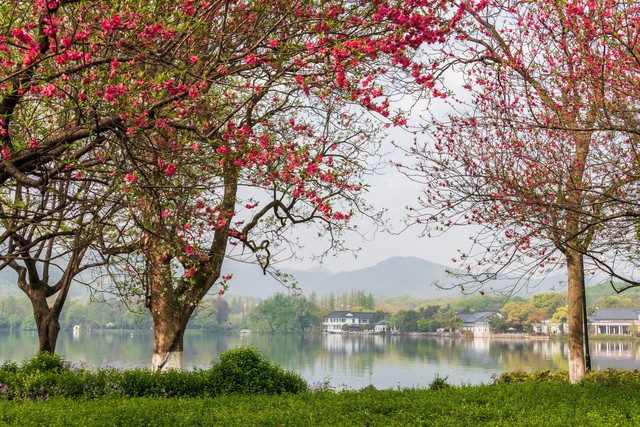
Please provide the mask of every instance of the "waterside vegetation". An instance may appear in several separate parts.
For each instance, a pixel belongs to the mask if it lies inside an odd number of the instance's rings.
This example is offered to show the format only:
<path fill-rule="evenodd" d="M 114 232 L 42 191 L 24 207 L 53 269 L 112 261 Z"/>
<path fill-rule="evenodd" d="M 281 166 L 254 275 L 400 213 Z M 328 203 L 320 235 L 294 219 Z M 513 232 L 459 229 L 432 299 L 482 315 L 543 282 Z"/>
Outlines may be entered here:
<path fill-rule="evenodd" d="M 503 322 L 495 328 L 505 330 L 511 327 L 523 332 L 530 332 L 532 323 L 545 319 L 553 319 L 559 324 L 567 318 L 566 293 L 542 293 L 508 298 L 490 295 L 464 295 L 458 298 L 430 300 L 407 296 L 399 297 L 375 297 L 360 290 L 351 290 L 337 295 L 331 294 L 319 296 L 313 293 L 308 296 L 298 295 L 278 294 L 266 299 L 236 296 L 228 298 L 218 297 L 206 299 L 199 305 L 187 328 L 218 332 L 246 329 L 261 332 L 286 333 L 296 333 L 320 330 L 323 316 L 334 310 L 369 311 L 378 311 L 391 314 L 390 322 L 401 332 L 430 332 L 455 325 L 455 312 L 488 311 L 497 310 L 505 315 Z M 150 315 L 141 307 L 128 306 L 115 300 L 90 303 L 80 299 L 73 299 L 67 303 L 61 315 L 60 324 L 62 330 L 71 330 L 76 323 L 83 328 L 102 329 L 151 329 L 152 323 Z M 0 296 L 0 330 L 36 330 L 29 300 L 24 297 Z M 596 308 L 619 308 L 640 307 L 640 289 L 631 289 L 618 296 L 608 282 L 586 288 L 589 313 Z"/>
<path fill-rule="evenodd" d="M 0 424 L 9 426 L 144 425 L 170 426 L 215 425 L 237 426 L 260 425 L 294 425 L 298 426 L 359 425 L 375 426 L 392 425 L 441 425 L 452 426 L 475 425 L 509 425 L 550 426 L 573 424 L 587 426 L 612 425 L 637 425 L 640 421 L 640 407 L 637 403 L 640 386 L 640 372 L 611 370 L 588 374 L 580 384 L 570 384 L 567 372 L 509 372 L 494 378 L 494 383 L 474 386 L 448 384 L 446 377 L 436 377 L 428 388 L 380 390 L 370 387 L 360 390 L 335 390 L 326 382 L 302 388 L 296 374 L 286 373 L 291 381 L 287 388 L 271 387 L 270 380 L 285 372 L 273 366 L 253 349 L 245 348 L 227 352 L 210 370 L 194 372 L 155 372 L 138 370 L 108 373 L 104 371 L 93 372 L 71 367 L 56 356 L 41 354 L 18 365 L 5 363 L 0 370 L 0 390 L 5 390 L 0 399 Z M 55 394 L 43 395 L 40 391 L 64 377 L 68 380 L 75 377 L 77 394 L 72 395 Z M 212 372 L 232 372 L 237 368 L 251 369 L 268 366 L 270 375 L 248 375 L 241 377 L 217 377 Z M 5 391 L 16 384 L 5 383 L 11 375 L 31 387 L 31 394 L 13 396 Z M 128 378 L 128 384 L 107 385 L 119 375 Z M 94 394 L 100 382 L 110 391 L 106 396 Z M 217 387 L 225 383 L 235 384 L 236 388 Z"/>

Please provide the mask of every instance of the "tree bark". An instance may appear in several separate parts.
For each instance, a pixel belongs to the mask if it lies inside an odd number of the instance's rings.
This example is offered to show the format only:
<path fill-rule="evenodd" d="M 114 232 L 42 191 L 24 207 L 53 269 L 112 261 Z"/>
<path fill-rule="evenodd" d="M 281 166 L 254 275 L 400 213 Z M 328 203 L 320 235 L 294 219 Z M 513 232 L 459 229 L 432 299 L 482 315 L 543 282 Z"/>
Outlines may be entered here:
<path fill-rule="evenodd" d="M 583 255 L 573 250 L 569 250 L 566 256 L 567 260 L 568 280 L 568 315 L 569 337 L 569 374 L 570 382 L 574 384 L 580 382 L 585 376 L 584 322 L 583 307 L 585 300 L 583 285 L 584 276 Z"/>
<path fill-rule="evenodd" d="M 149 260 L 147 274 L 150 287 L 148 306 L 154 323 L 154 340 L 152 362 L 152 371 L 161 371 L 173 369 L 182 370 L 183 337 L 187 322 L 182 322 L 181 305 L 176 296 L 171 279 L 170 259 L 164 251 L 163 242 L 152 238 L 149 245 Z"/>
<path fill-rule="evenodd" d="M 147 256 L 149 261 L 147 269 L 147 279 L 150 285 L 149 292 L 150 299 L 148 304 L 154 323 L 154 347 L 152 361 L 152 370 L 182 369 L 183 342 L 184 332 L 196 307 L 219 278 L 225 255 L 231 219 L 233 215 L 237 191 L 237 183 L 238 177 L 236 173 L 227 173 L 224 177 L 224 195 L 220 210 L 225 217 L 225 225 L 215 231 L 206 259 L 197 261 L 193 266 L 196 271 L 189 279 L 185 278 L 174 285 L 170 266 L 172 258 L 171 236 L 167 235 L 166 243 L 151 233 L 147 238 Z M 157 235 L 164 235 L 161 230 Z"/>
<path fill-rule="evenodd" d="M 38 333 L 39 339 L 39 352 L 46 351 L 51 353 L 55 353 L 57 339 L 60 328 L 59 319 L 51 309 L 48 304 L 44 288 L 27 293 L 33 308 L 33 312 Z"/>
<path fill-rule="evenodd" d="M 154 327 L 154 340 L 152 362 L 152 371 L 164 371 L 173 369 L 178 370 L 182 370 L 183 348 L 183 338 L 187 323 L 182 320 L 180 309 L 172 298 L 157 298 L 153 300 L 151 309 Z"/>
<path fill-rule="evenodd" d="M 72 276 L 69 271 L 77 271 L 79 261 L 84 253 L 84 249 L 74 253 L 60 282 L 55 286 L 50 286 L 40 280 L 35 269 L 35 263 L 29 261 L 29 267 L 32 271 L 30 275 L 30 279 L 27 279 L 27 268 L 18 266 L 14 263 L 12 266 L 18 274 L 18 286 L 27 296 L 32 304 L 33 312 L 39 338 L 39 351 L 46 351 L 51 353 L 55 353 L 58 334 L 60 329 L 59 318 L 71 284 Z M 51 298 L 56 295 L 54 303 L 50 306 L 47 298 Z"/>

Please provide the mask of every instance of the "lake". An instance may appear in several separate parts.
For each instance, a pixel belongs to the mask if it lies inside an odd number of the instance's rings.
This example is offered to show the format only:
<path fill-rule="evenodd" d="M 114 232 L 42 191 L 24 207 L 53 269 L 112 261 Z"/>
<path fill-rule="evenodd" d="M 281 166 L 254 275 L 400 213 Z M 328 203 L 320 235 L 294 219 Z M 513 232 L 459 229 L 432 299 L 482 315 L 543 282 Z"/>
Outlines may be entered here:
<path fill-rule="evenodd" d="M 446 377 L 453 385 L 491 383 L 491 375 L 513 370 L 567 370 L 568 343 L 559 340 L 507 339 L 466 339 L 442 337 L 427 337 L 329 334 L 301 336 L 293 335 L 246 334 L 215 334 L 188 330 L 185 337 L 184 367 L 188 369 L 208 367 L 221 351 L 244 345 L 253 345 L 272 361 L 289 370 L 298 371 L 311 385 L 327 380 L 336 388 L 360 388 L 373 384 L 376 388 L 427 387 L 436 376 Z M 152 331 L 123 332 L 119 331 L 82 331 L 75 336 L 71 331 L 62 331 L 59 337 L 57 350 L 67 361 L 92 367 L 149 367 L 152 353 Z M 640 352 L 637 341 L 591 341 L 592 369 L 602 370 L 609 367 L 633 369 L 640 368 Z M 38 344 L 37 336 L 29 332 L 0 331 L 0 363 L 9 360 L 19 362 L 34 354 Z"/>

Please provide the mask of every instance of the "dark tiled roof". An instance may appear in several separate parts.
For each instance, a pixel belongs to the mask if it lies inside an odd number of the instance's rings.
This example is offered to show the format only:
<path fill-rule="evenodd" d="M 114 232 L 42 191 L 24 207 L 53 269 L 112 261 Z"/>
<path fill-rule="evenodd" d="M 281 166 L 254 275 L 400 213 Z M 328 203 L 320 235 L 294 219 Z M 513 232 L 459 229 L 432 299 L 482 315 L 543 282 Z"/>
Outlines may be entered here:
<path fill-rule="evenodd" d="M 370 319 L 376 313 L 372 312 L 364 312 L 342 311 L 333 311 L 324 317 L 325 319 L 332 318 L 347 318 Z"/>
<path fill-rule="evenodd" d="M 498 314 L 498 311 L 480 311 L 476 312 L 457 312 L 456 315 L 462 319 L 465 324 L 480 322 L 488 322 L 493 315 Z"/>
<path fill-rule="evenodd" d="M 605 308 L 601 309 L 596 309 L 595 311 L 589 318 L 590 321 L 610 321 L 633 320 L 639 320 L 640 310 L 639 308 Z"/>

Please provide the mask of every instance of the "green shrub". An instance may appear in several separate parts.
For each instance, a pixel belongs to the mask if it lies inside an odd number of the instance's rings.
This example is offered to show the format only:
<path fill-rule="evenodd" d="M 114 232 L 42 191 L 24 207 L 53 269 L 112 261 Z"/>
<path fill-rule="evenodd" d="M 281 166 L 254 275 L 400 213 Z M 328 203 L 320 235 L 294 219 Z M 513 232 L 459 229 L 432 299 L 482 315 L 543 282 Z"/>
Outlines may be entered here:
<path fill-rule="evenodd" d="M 123 371 L 119 379 L 120 385 L 122 387 L 124 395 L 134 397 L 153 396 L 157 391 L 155 378 L 155 374 L 148 369 L 132 369 Z"/>
<path fill-rule="evenodd" d="M 627 387 L 632 386 L 636 387 L 640 385 L 640 370 L 619 370 L 610 368 L 602 371 L 592 371 L 587 373 L 581 383 L 584 384 L 595 384 L 603 386 Z"/>
<path fill-rule="evenodd" d="M 229 394 L 233 393 L 250 394 L 266 394 L 297 393 L 308 390 L 307 382 L 296 373 L 286 371 L 279 366 L 273 364 L 254 347 L 241 347 L 221 353 L 219 359 L 213 363 L 209 373 L 209 386 L 212 394 Z"/>
<path fill-rule="evenodd" d="M 59 356 L 41 353 L 27 360 L 19 367 L 14 363 L 5 363 L 0 368 L 0 400 L 44 400 L 54 396 L 94 399 L 107 396 L 116 397 L 210 397 L 222 394 L 238 393 L 247 394 L 268 394 L 297 393 L 307 390 L 307 384 L 298 374 L 285 371 L 280 367 L 272 364 L 254 348 L 242 348 L 223 353 L 218 362 L 214 363 L 210 370 L 153 372 L 148 369 L 134 369 L 130 370 L 73 368 Z"/>
<path fill-rule="evenodd" d="M 64 360 L 61 356 L 44 351 L 45 352 L 39 352 L 29 359 L 23 362 L 19 371 L 26 373 L 45 372 L 60 372 L 64 370 L 68 370 L 70 365 L 66 362 Z"/>
<path fill-rule="evenodd" d="M 17 363 L 10 361 L 6 361 L 1 365 L 0 366 L 0 372 L 13 373 L 14 373 L 19 371 L 19 367 Z"/>
<path fill-rule="evenodd" d="M 527 372 L 522 370 L 515 370 L 492 376 L 494 384 L 536 383 L 542 383 L 546 382 L 562 384 L 569 384 L 569 376 L 567 371 L 558 371 L 552 372 L 548 370 L 542 371 Z M 604 386 L 636 386 L 640 385 L 640 370 L 631 370 L 608 369 L 601 371 L 595 371 L 587 372 L 580 384 L 594 384 Z"/>
<path fill-rule="evenodd" d="M 438 390 L 452 387 L 452 386 L 448 381 L 448 376 L 442 377 L 438 374 L 437 373 L 434 379 L 429 385 L 429 389 L 432 390 Z"/>
<path fill-rule="evenodd" d="M 494 384 L 534 383 L 544 383 L 548 382 L 552 383 L 565 384 L 569 383 L 569 378 L 568 371 L 556 371 L 552 372 L 548 370 L 542 371 L 527 372 L 523 370 L 515 370 L 513 371 L 505 372 L 498 375 L 493 375 L 492 377 Z"/>

